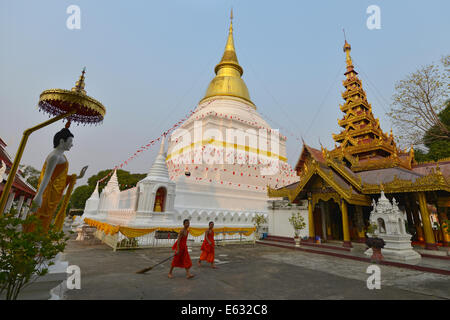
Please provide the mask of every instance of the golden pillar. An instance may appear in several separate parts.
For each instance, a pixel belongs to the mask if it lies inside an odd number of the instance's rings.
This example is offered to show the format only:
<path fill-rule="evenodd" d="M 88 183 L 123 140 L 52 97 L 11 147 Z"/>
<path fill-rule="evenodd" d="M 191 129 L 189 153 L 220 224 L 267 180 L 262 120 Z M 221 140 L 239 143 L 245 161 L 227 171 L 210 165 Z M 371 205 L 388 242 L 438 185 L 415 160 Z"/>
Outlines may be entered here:
<path fill-rule="evenodd" d="M 424 192 L 419 192 L 418 194 L 418 198 L 420 209 L 422 221 L 425 237 L 425 248 L 431 250 L 437 250 L 437 245 L 436 247 L 435 239 L 432 228 L 429 213 L 427 206 L 426 197 Z"/>
<path fill-rule="evenodd" d="M 418 207 L 414 198 L 412 201 L 412 205 L 411 207 L 415 226 L 417 234 L 417 238 L 419 242 L 425 241 L 423 229 L 421 223 L 421 222 L 418 211 Z"/>
<path fill-rule="evenodd" d="M 448 208 L 446 207 L 437 207 L 439 220 L 440 224 L 440 231 L 442 235 L 443 242 L 443 246 L 448 247 L 450 246 L 450 236 L 449 231 L 450 233 L 449 227 L 447 221 L 447 212 Z"/>
<path fill-rule="evenodd" d="M 309 235 L 309 240 L 312 242 L 314 242 L 315 235 L 314 224 L 313 208 L 312 201 L 311 197 L 308 197 L 308 217 Z"/>
<path fill-rule="evenodd" d="M 361 206 L 357 206 L 355 207 L 357 218 L 357 224 L 358 238 L 358 242 L 363 243 L 365 243 L 365 235 L 364 224 L 363 213 L 363 209 Z"/>
<path fill-rule="evenodd" d="M 344 241 L 343 246 L 346 247 L 351 248 L 352 246 L 350 238 L 348 219 L 348 214 L 347 205 L 344 199 L 341 199 L 341 211 L 342 217 L 343 233 Z"/>

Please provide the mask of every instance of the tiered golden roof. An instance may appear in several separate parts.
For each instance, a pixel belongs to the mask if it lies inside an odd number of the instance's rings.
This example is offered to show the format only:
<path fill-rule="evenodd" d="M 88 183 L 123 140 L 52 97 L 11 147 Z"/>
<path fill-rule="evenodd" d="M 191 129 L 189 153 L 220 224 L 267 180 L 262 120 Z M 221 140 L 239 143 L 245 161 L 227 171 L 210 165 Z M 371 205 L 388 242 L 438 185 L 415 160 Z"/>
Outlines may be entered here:
<path fill-rule="evenodd" d="M 216 75 L 210 83 L 203 100 L 211 97 L 220 96 L 229 96 L 241 98 L 249 102 L 254 106 L 250 98 L 248 89 L 242 78 L 243 73 L 243 69 L 239 64 L 234 46 L 232 21 L 233 17 L 233 14 L 231 10 L 231 19 L 228 37 L 224 53 L 220 62 L 216 65 L 215 70 Z"/>
<path fill-rule="evenodd" d="M 338 134 L 333 134 L 333 138 L 338 145 L 335 149 L 331 151 L 332 155 L 347 159 L 352 166 L 352 170 L 356 171 L 379 167 L 382 168 L 391 167 L 400 165 L 410 169 L 412 160 L 409 153 L 398 150 L 392 132 L 389 135 L 383 132 L 379 124 L 379 120 L 374 118 L 372 111 L 371 104 L 367 101 L 367 97 L 357 73 L 354 69 L 353 63 L 350 55 L 351 47 L 346 40 L 343 48 L 346 55 L 346 71 L 345 73 L 346 79 L 342 82 L 346 90 L 341 94 L 345 101 L 344 105 L 340 105 L 340 109 L 344 114 L 343 118 L 338 120 L 338 124 L 344 129 Z"/>
<path fill-rule="evenodd" d="M 430 215 L 427 204 L 434 204 L 438 210 L 440 222 L 448 220 L 444 214 L 450 206 L 450 161 L 431 164 L 417 165 L 414 161 L 414 151 L 411 146 L 410 152 L 397 148 L 392 131 L 388 135 L 381 130 L 378 119 L 374 118 L 370 105 L 367 101 L 365 92 L 354 68 L 350 53 L 351 47 L 346 41 L 344 47 L 346 57 L 347 69 L 345 73 L 346 78 L 343 83 L 346 90 L 342 95 L 345 101 L 341 109 L 345 116 L 337 122 L 343 129 L 340 134 L 333 135 L 336 144 L 333 150 L 329 151 L 322 146 L 322 150 L 315 149 L 303 143 L 303 149 L 295 168 L 300 181 L 275 190 L 268 186 L 268 196 L 274 198 L 283 197 L 294 203 L 307 200 L 308 212 L 309 238 L 313 240 L 319 228 L 315 228 L 316 223 L 323 225 L 322 231 L 317 233 L 321 238 L 325 234 L 336 239 L 343 239 L 343 247 L 351 247 L 351 241 L 365 241 L 364 227 L 370 223 L 368 216 L 375 200 L 382 192 L 394 196 L 405 209 L 409 228 L 414 222 L 418 241 L 425 241 L 426 248 L 436 248 L 437 239 L 434 235 L 430 221 Z M 315 208 L 320 201 L 321 214 L 315 214 Z M 445 238 L 443 234 L 444 243 L 450 243 L 450 238 Z M 335 216 L 339 211 L 341 217 Z M 419 210 L 421 215 L 420 220 L 418 216 Z M 328 215 L 329 219 L 322 219 Z M 336 232 L 340 227 L 342 231 Z"/>

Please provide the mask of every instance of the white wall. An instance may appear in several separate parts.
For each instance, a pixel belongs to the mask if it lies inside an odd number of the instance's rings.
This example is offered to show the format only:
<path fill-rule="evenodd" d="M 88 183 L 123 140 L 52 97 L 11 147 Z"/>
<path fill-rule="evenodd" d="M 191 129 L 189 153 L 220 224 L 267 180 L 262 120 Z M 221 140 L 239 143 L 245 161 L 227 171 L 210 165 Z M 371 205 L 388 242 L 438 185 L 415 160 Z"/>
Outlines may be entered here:
<path fill-rule="evenodd" d="M 308 212 L 306 204 L 298 206 L 294 204 L 290 206 L 288 205 L 289 201 L 287 200 L 269 200 L 268 205 L 269 235 L 287 237 L 294 237 L 294 230 L 292 226 L 289 222 L 289 218 L 291 217 L 292 213 L 300 212 L 305 220 L 306 226 L 300 233 L 301 238 L 309 236 L 308 219 Z"/>

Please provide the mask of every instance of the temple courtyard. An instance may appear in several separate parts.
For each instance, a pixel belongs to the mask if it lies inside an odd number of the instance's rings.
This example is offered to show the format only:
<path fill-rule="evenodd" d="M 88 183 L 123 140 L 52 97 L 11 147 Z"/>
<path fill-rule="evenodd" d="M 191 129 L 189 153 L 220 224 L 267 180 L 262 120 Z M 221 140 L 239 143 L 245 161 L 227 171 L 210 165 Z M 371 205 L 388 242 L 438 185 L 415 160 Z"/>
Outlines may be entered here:
<path fill-rule="evenodd" d="M 381 272 L 381 289 L 367 289 L 367 280 L 371 275 L 365 272 L 372 263 L 258 244 L 251 244 L 216 246 L 216 263 L 219 269 L 213 269 L 204 263 L 201 268 L 195 263 L 200 255 L 200 247 L 192 246 L 190 254 L 193 264 L 191 271 L 196 277 L 187 281 L 184 269 L 174 269 L 174 279 L 168 279 L 167 275 L 170 265 L 170 260 L 156 267 L 145 274 L 136 274 L 136 271 L 155 264 L 170 256 L 172 252 L 170 248 L 157 248 L 134 250 L 124 250 L 113 252 L 111 248 L 99 242 L 89 244 L 77 241 L 73 235 L 64 252 L 64 259 L 71 265 L 78 265 L 81 270 L 81 289 L 66 290 L 63 299 L 72 300 L 107 299 L 134 300 L 146 299 L 153 300 L 197 300 L 218 299 L 255 300 L 280 299 L 284 300 L 309 299 L 361 299 L 365 300 L 384 299 L 450 299 L 450 276 L 385 265 L 379 265 Z M 450 264 L 448 260 L 439 262 L 448 270 L 445 264 Z"/>

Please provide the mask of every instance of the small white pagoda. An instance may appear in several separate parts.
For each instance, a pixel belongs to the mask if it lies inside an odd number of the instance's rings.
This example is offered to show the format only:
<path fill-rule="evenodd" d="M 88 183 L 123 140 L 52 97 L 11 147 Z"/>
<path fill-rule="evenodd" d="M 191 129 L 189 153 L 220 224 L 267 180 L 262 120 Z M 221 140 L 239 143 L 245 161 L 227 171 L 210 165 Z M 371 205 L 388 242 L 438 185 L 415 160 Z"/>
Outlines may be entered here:
<path fill-rule="evenodd" d="M 382 248 L 382 253 L 384 257 L 404 261 L 417 260 L 421 260 L 421 255 L 413 250 L 411 243 L 411 235 L 406 232 L 404 213 L 398 208 L 398 203 L 394 197 L 392 203 L 385 196 L 383 190 L 377 204 L 373 199 L 373 208 L 369 220 L 371 224 L 377 225 L 377 228 L 373 235 L 383 239 L 386 243 L 384 248 Z M 372 249 L 368 249 L 365 253 L 367 255 L 372 255 Z"/>

